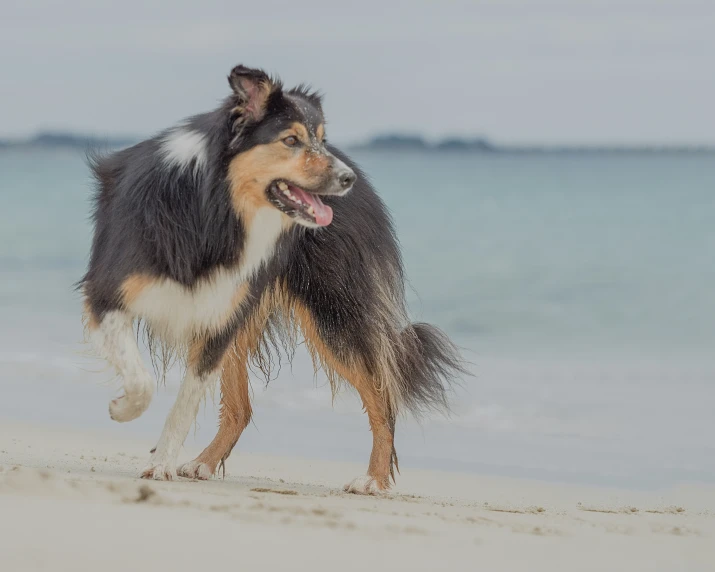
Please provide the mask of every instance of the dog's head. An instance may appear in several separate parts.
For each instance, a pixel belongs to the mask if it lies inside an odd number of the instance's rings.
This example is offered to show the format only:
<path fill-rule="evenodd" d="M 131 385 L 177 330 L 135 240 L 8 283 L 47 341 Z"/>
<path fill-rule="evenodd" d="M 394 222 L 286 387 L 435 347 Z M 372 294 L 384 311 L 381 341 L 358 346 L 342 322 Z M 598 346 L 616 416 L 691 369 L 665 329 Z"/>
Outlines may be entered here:
<path fill-rule="evenodd" d="M 229 83 L 233 91 L 231 114 L 232 138 L 228 174 L 234 206 L 238 211 L 247 213 L 263 206 L 271 205 L 299 224 L 309 227 L 328 226 L 332 220 L 332 209 L 322 201 L 321 197 L 343 195 L 351 189 L 356 179 L 355 172 L 326 149 L 325 124 L 319 96 L 301 87 L 286 91 L 278 81 L 272 79 L 263 71 L 237 65 L 229 76 Z"/>

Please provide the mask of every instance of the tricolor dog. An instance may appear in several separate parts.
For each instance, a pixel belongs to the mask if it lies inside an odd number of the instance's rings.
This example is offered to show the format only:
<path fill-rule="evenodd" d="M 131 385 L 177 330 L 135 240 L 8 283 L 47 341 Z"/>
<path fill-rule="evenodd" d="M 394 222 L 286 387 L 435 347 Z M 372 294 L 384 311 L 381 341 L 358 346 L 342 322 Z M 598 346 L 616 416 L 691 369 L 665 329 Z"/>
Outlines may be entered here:
<path fill-rule="evenodd" d="M 343 153 L 327 143 L 320 97 L 303 86 L 288 90 L 262 71 L 237 65 L 229 75 L 231 93 L 218 109 L 192 118 L 128 149 L 91 159 L 97 185 L 94 208 L 94 236 L 88 270 L 80 284 L 85 300 L 85 321 L 95 350 L 115 368 L 123 383 L 123 394 L 110 402 L 109 411 L 113 420 L 126 423 L 140 416 L 150 405 L 155 383 L 140 354 L 135 327 L 145 324 L 151 342 L 173 348 L 187 369 L 178 396 L 142 477 L 163 480 L 177 476 L 210 479 L 232 450 L 251 417 L 248 369 L 249 360 L 269 369 L 273 352 L 304 339 L 316 366 L 324 369 L 333 387 L 346 381 L 357 390 L 367 413 L 374 440 L 367 474 L 344 487 L 354 493 L 376 493 L 389 489 L 397 461 L 393 440 L 398 412 L 445 406 L 445 386 L 463 367 L 455 347 L 441 331 L 429 325 L 409 322 L 405 306 L 403 266 L 391 219 L 379 197 L 361 172 Z M 221 399 L 220 429 L 212 442 L 197 459 L 177 467 L 178 453 L 196 417 L 200 401 L 215 381 L 220 379 Z"/>

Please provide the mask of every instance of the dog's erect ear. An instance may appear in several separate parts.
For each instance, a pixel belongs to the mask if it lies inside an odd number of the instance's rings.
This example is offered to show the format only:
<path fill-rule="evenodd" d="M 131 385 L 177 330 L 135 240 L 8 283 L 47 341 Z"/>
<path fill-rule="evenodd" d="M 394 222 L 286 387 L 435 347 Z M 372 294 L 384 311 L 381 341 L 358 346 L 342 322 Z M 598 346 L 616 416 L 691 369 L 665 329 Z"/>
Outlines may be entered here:
<path fill-rule="evenodd" d="M 243 121 L 257 122 L 262 119 L 265 113 L 265 107 L 269 97 L 275 86 L 267 74 L 263 71 L 246 67 L 238 64 L 231 72 L 228 78 L 229 84 L 237 97 L 237 105 L 234 111 L 242 117 Z"/>

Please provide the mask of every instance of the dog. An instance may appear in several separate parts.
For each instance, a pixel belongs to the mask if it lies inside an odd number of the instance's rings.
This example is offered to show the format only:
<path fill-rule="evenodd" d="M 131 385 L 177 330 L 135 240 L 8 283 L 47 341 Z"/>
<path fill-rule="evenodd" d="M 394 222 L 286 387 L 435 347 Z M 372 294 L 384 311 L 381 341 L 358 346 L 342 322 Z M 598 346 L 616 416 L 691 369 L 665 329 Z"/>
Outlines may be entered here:
<path fill-rule="evenodd" d="M 449 384 L 464 368 L 458 350 L 441 330 L 423 323 L 410 323 L 406 312 L 403 267 L 394 228 L 386 207 L 357 166 L 326 139 L 321 97 L 304 85 L 289 89 L 263 71 L 239 65 L 229 73 L 230 94 L 216 110 L 192 118 L 130 148 L 89 158 L 96 183 L 93 214 L 94 232 L 87 272 L 78 284 L 84 298 L 84 321 L 94 349 L 115 368 L 123 383 L 123 394 L 109 403 L 110 418 L 123 423 L 137 418 L 149 407 L 155 383 L 144 363 L 137 342 L 137 323 L 144 323 L 151 348 L 159 344 L 176 352 L 187 368 L 180 390 L 142 478 L 168 481 L 178 476 L 208 480 L 223 465 L 251 418 L 248 369 L 252 362 L 268 373 L 276 353 L 304 338 L 316 368 L 323 367 L 334 390 L 344 381 L 352 385 L 361 398 L 374 437 L 368 472 L 345 486 L 345 491 L 373 495 L 388 490 L 398 468 L 393 436 L 399 412 L 446 408 Z M 208 388 L 220 378 L 220 431 L 198 458 L 177 468 L 177 457 Z"/>

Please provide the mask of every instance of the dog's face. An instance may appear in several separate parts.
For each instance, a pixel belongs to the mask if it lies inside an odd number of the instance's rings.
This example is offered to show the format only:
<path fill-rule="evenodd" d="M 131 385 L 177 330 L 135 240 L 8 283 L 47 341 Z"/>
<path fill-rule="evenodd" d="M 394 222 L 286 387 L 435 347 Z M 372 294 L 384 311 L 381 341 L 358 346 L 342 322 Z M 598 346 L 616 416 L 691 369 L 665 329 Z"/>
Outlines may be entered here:
<path fill-rule="evenodd" d="M 279 83 L 272 81 L 264 72 L 239 66 L 230 73 L 229 82 L 234 91 L 235 106 L 231 117 L 234 133 L 228 174 L 234 206 L 238 212 L 249 214 L 252 210 L 269 205 L 279 210 L 295 222 L 308 227 L 327 226 L 332 220 L 332 209 L 322 201 L 320 197 L 342 195 L 351 189 L 356 179 L 355 173 L 326 148 L 324 119 L 319 98 L 300 88 L 285 92 Z"/>

